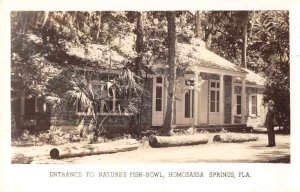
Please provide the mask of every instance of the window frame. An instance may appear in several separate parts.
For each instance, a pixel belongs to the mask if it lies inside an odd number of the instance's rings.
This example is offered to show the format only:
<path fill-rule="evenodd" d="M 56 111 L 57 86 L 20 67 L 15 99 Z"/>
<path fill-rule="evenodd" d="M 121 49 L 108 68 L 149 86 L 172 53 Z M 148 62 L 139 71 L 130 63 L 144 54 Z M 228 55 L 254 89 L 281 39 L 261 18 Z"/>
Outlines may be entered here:
<path fill-rule="evenodd" d="M 116 89 L 108 88 L 112 90 L 112 94 L 113 94 L 111 98 L 109 99 L 105 99 L 101 100 L 99 112 L 97 109 L 96 111 L 96 115 L 115 115 L 122 116 L 133 115 L 130 113 L 125 113 L 117 110 L 117 102 L 120 101 L 120 98 L 116 98 L 117 93 L 116 95 L 117 90 Z M 86 112 L 83 110 L 80 111 L 79 108 L 79 101 L 77 98 L 76 105 L 76 114 L 79 115 L 88 115 L 88 116 L 92 115 L 91 111 L 89 110 Z M 111 112 L 105 112 L 104 105 L 105 103 L 103 102 L 108 101 L 106 100 L 114 102 L 112 103 L 113 107 L 115 110 Z M 91 82 L 92 86 L 99 86 L 101 85 L 101 81 L 96 80 L 92 80 Z"/>
<path fill-rule="evenodd" d="M 184 118 L 194 118 L 194 90 L 195 82 L 194 75 L 186 75 L 184 79 L 184 103 L 183 101 L 184 107 L 183 105 L 184 113 Z M 186 101 L 188 95 L 188 102 Z M 188 107 L 187 105 L 188 103 Z"/>
<path fill-rule="evenodd" d="M 209 85 L 209 112 L 212 113 L 219 113 L 220 111 L 220 81 L 218 80 L 210 80 Z M 212 102 L 212 90 L 214 93 L 214 99 Z M 214 103 L 214 111 L 212 111 L 212 103 Z M 213 82 L 215 86 L 213 87 L 212 88 L 212 84 Z"/>
<path fill-rule="evenodd" d="M 235 115 L 240 116 L 241 116 L 242 112 L 242 95 L 240 94 L 236 94 L 235 97 L 235 107 L 236 111 L 235 109 Z M 240 112 L 238 115 L 238 104 L 240 107 Z M 240 105 L 238 102 L 238 97 L 240 97 Z"/>
<path fill-rule="evenodd" d="M 186 89 L 184 95 L 184 117 L 187 118 L 193 118 L 194 116 L 194 89 Z M 186 101 L 187 97 L 185 96 L 188 96 L 188 102 Z M 188 103 L 188 107 L 187 105 Z"/>
<path fill-rule="evenodd" d="M 252 94 L 250 95 L 249 96 L 249 115 L 252 116 L 258 116 L 258 98 L 257 94 Z M 253 105 L 253 97 L 255 97 L 256 104 L 254 105 Z M 256 110 L 256 113 L 253 113 L 253 106 L 254 106 L 255 106 Z"/>
<path fill-rule="evenodd" d="M 160 76 L 156 76 L 155 79 L 155 89 L 154 102 L 155 100 L 154 111 L 157 112 L 163 112 L 163 104 L 164 92 L 163 81 L 164 83 L 164 78 Z M 157 96 L 157 88 L 160 87 L 161 91 L 161 96 L 159 99 Z M 158 99 L 160 102 L 160 110 L 157 110 L 157 103 Z M 158 80 L 159 78 L 159 82 Z"/>

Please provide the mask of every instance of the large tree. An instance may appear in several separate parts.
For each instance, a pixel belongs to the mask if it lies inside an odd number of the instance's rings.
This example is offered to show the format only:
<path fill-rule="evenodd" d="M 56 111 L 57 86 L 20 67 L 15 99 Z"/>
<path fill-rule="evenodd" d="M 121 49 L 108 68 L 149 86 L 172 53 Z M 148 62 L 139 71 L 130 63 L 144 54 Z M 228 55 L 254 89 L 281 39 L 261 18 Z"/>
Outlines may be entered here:
<path fill-rule="evenodd" d="M 168 12 L 166 13 L 168 25 L 168 71 L 167 75 L 168 79 L 167 98 L 167 104 L 166 113 L 164 121 L 163 132 L 166 135 L 172 135 L 173 133 L 174 108 L 175 102 L 175 90 L 176 70 L 176 34 L 175 13 L 173 10 L 172 12 Z"/>
<path fill-rule="evenodd" d="M 266 101 L 271 99 L 275 101 L 275 107 L 277 111 L 277 119 L 278 123 L 285 127 L 289 127 L 290 117 L 290 101 L 289 78 L 289 11 L 223 11 L 219 12 L 213 11 L 209 11 L 204 14 L 205 18 L 203 24 L 205 31 L 205 39 L 211 39 L 209 48 L 218 54 L 238 65 L 241 63 L 241 66 L 246 67 L 262 75 L 267 78 L 265 97 Z"/>
<path fill-rule="evenodd" d="M 289 39 L 289 11 L 259 11 L 255 12 L 255 16 L 253 20 L 253 24 L 251 44 L 249 46 L 249 52 L 251 50 L 253 63 L 252 65 L 254 70 L 261 70 L 267 78 L 266 90 L 265 91 L 265 101 L 271 100 L 275 101 L 276 117 L 278 125 L 286 129 L 290 128 L 290 74 Z"/>
<path fill-rule="evenodd" d="M 202 32 L 201 21 L 201 13 L 200 11 L 196 11 L 195 16 L 195 38 L 200 38 L 201 40 L 202 36 Z"/>
<path fill-rule="evenodd" d="M 246 68 L 247 68 L 247 50 L 248 42 L 247 44 L 248 34 L 248 26 L 250 14 L 248 11 L 246 11 L 241 13 L 241 18 L 242 34 L 242 50 L 241 63 L 241 67 Z"/>

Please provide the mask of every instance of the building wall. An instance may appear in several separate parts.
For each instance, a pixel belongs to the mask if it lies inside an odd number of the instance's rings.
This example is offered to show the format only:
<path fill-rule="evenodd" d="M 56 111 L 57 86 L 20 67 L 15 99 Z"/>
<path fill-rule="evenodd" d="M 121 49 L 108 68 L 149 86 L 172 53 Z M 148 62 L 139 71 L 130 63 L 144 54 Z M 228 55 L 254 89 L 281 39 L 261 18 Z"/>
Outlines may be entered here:
<path fill-rule="evenodd" d="M 248 86 L 246 89 L 246 122 L 248 126 L 257 127 L 263 126 L 265 118 L 266 110 L 263 104 L 263 89 L 261 88 Z M 219 80 L 219 75 L 205 73 L 201 73 L 200 76 L 204 82 L 200 88 L 199 96 L 198 117 L 198 124 L 219 124 L 219 119 L 220 113 L 213 113 L 215 114 L 209 112 L 209 82 L 213 80 Z M 232 102 L 234 102 L 233 105 L 236 105 L 236 100 L 231 97 L 236 97 L 236 94 L 241 94 L 241 86 L 236 84 L 234 88 L 234 96 L 232 94 L 232 77 L 224 75 L 224 124 L 231 124 L 231 118 L 233 113 L 236 114 L 236 108 L 232 110 Z M 179 76 L 176 94 L 177 95 L 176 106 L 176 124 L 193 124 L 193 118 L 184 118 L 184 78 Z M 250 104 L 249 100 L 251 95 L 257 95 L 257 115 L 249 115 Z M 234 115 L 234 123 L 241 123 L 241 115 Z M 213 118 L 217 121 L 212 121 Z M 211 117 L 213 114 L 215 117 Z"/>
<path fill-rule="evenodd" d="M 91 116 L 83 117 L 83 114 L 76 113 L 76 105 L 70 104 L 61 109 L 52 110 L 50 117 L 50 126 L 55 127 L 61 127 L 62 129 L 69 130 L 76 129 L 80 123 L 83 118 L 84 120 L 85 126 L 89 126 L 91 120 Z M 107 116 L 103 124 L 103 125 L 107 132 L 116 133 L 128 133 L 133 131 L 137 128 L 138 116 L 119 114 L 121 115 L 114 114 Z M 147 129 L 151 127 L 152 111 L 152 99 L 151 101 L 152 95 L 152 78 L 148 78 L 145 83 L 145 93 L 143 97 L 143 101 L 142 108 L 143 106 L 141 117 L 141 129 Z M 104 119 L 105 115 L 100 115 L 100 119 Z"/>
<path fill-rule="evenodd" d="M 198 97 L 199 98 L 198 105 L 198 124 L 219 124 L 220 112 L 211 113 L 209 109 L 209 85 L 210 81 L 215 80 L 219 80 L 219 75 L 206 73 L 200 73 L 200 76 L 203 81 L 200 87 Z M 193 118 L 185 118 L 184 115 L 185 100 L 184 96 L 185 90 L 184 86 L 185 82 L 185 78 L 193 78 L 194 74 L 186 75 L 184 77 L 177 77 L 176 96 L 176 119 L 175 124 L 193 124 Z M 224 76 L 224 123 L 229 124 L 231 123 L 231 105 L 232 101 L 231 100 L 232 80 L 231 76 Z"/>
<path fill-rule="evenodd" d="M 255 128 L 258 127 L 263 127 L 264 125 L 267 108 L 264 104 L 263 101 L 263 90 L 262 88 L 250 87 L 246 87 L 246 122 L 247 126 L 250 126 Z M 256 95 L 257 97 L 257 115 L 251 115 L 250 112 L 251 104 L 250 99 L 251 95 Z M 241 116 L 237 115 L 235 115 L 234 118 L 234 123 L 241 123 Z M 235 88 L 234 93 L 237 94 L 241 94 L 241 86 L 236 85 Z"/>
<path fill-rule="evenodd" d="M 231 117 L 232 111 L 231 113 L 232 105 L 231 107 L 232 101 L 232 77 L 230 76 L 224 76 L 224 123 L 226 124 L 230 124 L 231 122 Z"/>
<path fill-rule="evenodd" d="M 70 104 L 60 109 L 52 109 L 49 105 L 46 110 L 42 99 L 38 99 L 37 104 L 36 127 L 38 129 L 48 129 L 50 126 L 55 127 L 60 127 L 66 130 L 77 128 L 83 118 L 83 116 L 76 113 L 76 107 L 74 104 Z M 263 91 L 264 90 L 252 87 L 246 87 L 246 101 L 247 105 L 246 110 L 247 117 L 246 118 L 248 126 L 259 127 L 264 124 L 266 109 L 262 105 Z M 200 76 L 204 82 L 200 88 L 198 107 L 198 124 L 212 124 L 209 120 L 209 96 L 209 82 L 212 80 L 219 80 L 219 75 L 205 73 L 201 73 Z M 129 115 L 111 115 L 104 123 L 105 129 L 109 132 L 130 132 L 137 127 L 137 118 Z M 141 118 L 141 129 L 147 129 L 151 127 L 153 118 L 152 114 L 153 88 L 153 77 L 146 79 L 145 86 L 145 93 L 143 99 L 143 104 Z M 176 99 L 175 122 L 177 124 L 193 124 L 193 118 L 184 120 L 184 85 L 185 83 L 184 78 L 178 78 L 178 85 L 176 94 L 177 100 Z M 231 106 L 232 100 L 232 80 L 231 76 L 224 76 L 224 124 L 231 124 L 231 114 L 234 113 Z M 258 106 L 258 112 L 257 116 L 253 116 L 249 115 L 249 99 L 252 94 L 258 95 L 257 100 L 258 98 L 257 108 Z M 236 94 L 241 94 L 241 86 L 237 85 L 234 88 L 235 97 Z M 241 117 L 236 115 L 234 117 L 234 123 L 241 123 Z M 86 117 L 84 120 L 86 126 L 90 125 L 91 117 Z M 17 101 L 16 104 L 12 103 L 13 106 L 19 106 Z M 219 119 L 219 115 L 215 118 Z"/>
<path fill-rule="evenodd" d="M 32 131 L 38 131 L 47 130 L 51 127 L 61 128 L 64 130 L 76 130 L 83 118 L 83 114 L 77 113 L 76 106 L 74 103 L 68 103 L 62 106 L 54 107 L 49 104 L 44 104 L 45 98 L 38 98 L 35 106 L 36 108 L 34 116 L 30 119 L 26 119 L 22 118 L 22 111 L 24 115 L 24 97 L 20 97 L 11 103 L 12 107 L 12 129 L 14 130 L 12 134 L 19 132 L 21 132 L 26 129 Z M 116 132 L 121 133 L 128 132 L 132 132 L 132 130 L 137 128 L 138 117 L 131 115 L 125 115 L 123 114 L 119 115 L 113 114 L 108 117 L 104 122 L 104 126 L 108 132 Z M 152 88 L 152 78 L 148 77 L 145 82 L 145 95 L 143 96 L 141 120 L 141 128 L 146 129 L 151 127 L 152 111 L 152 102 L 151 98 L 153 97 Z M 91 120 L 91 116 L 84 117 L 84 122 L 85 126 L 89 126 Z M 53 84 L 62 92 L 65 90 L 60 86 L 63 81 L 58 82 Z M 103 118 L 104 114 L 100 117 Z"/>
<path fill-rule="evenodd" d="M 199 124 L 207 124 L 208 122 L 208 109 L 209 105 L 208 88 L 208 80 L 204 80 L 204 81 L 200 88 L 199 99 L 199 103 L 198 101 L 199 106 L 198 113 L 199 111 L 199 116 L 198 121 L 199 119 Z"/>

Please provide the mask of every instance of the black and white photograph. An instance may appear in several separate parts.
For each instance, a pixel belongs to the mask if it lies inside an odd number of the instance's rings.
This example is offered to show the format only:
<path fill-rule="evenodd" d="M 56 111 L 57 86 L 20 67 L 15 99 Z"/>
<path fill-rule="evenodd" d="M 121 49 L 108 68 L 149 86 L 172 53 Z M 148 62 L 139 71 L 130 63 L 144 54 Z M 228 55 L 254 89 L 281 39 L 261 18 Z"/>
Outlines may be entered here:
<path fill-rule="evenodd" d="M 111 162 L 134 163 L 161 163 L 168 162 L 181 163 L 224 162 L 253 163 L 290 163 L 290 134 L 289 45 L 289 11 L 282 10 L 270 11 L 195 11 L 15 11 L 11 12 L 11 83 L 12 163 L 92 163 Z"/>
<path fill-rule="evenodd" d="M 295 181 L 299 176 L 299 135 L 297 111 L 300 106 L 298 78 L 300 51 L 300 26 L 297 21 L 299 8 L 294 0 L 286 1 L 252 2 L 245 0 L 229 2 L 222 0 L 184 2 L 180 0 L 158 2 L 117 0 L 107 1 L 44 1 L 35 3 L 30 0 L 15 0 L 11 2 L 0 0 L 0 48 L 2 64 L 0 70 L 1 82 L 3 86 L 0 96 L 3 106 L 0 111 L 0 164 L 0 192 L 19 191 L 82 191 L 93 190 L 116 191 L 184 191 L 188 190 L 225 191 L 300 191 L 300 185 Z"/>

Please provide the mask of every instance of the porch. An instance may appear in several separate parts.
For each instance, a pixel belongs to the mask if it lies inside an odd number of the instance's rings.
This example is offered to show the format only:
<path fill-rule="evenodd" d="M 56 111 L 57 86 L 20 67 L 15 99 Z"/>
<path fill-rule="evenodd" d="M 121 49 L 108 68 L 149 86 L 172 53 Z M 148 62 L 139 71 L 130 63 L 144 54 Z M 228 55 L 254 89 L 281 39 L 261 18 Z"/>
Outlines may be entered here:
<path fill-rule="evenodd" d="M 222 127 L 246 125 L 246 110 L 247 106 L 246 99 L 246 82 L 245 73 L 214 70 L 206 70 L 202 69 L 201 71 L 188 72 L 182 76 L 177 78 L 176 91 L 176 98 L 174 112 L 174 124 L 178 127 L 185 127 L 210 128 L 216 126 Z M 167 94 L 167 79 L 156 75 L 153 79 L 152 116 L 152 126 L 159 126 L 163 125 L 166 110 Z M 235 91 L 236 86 L 235 79 L 239 78 L 242 82 L 239 85 L 241 92 L 237 98 Z M 238 117 L 239 121 L 236 121 Z"/>

